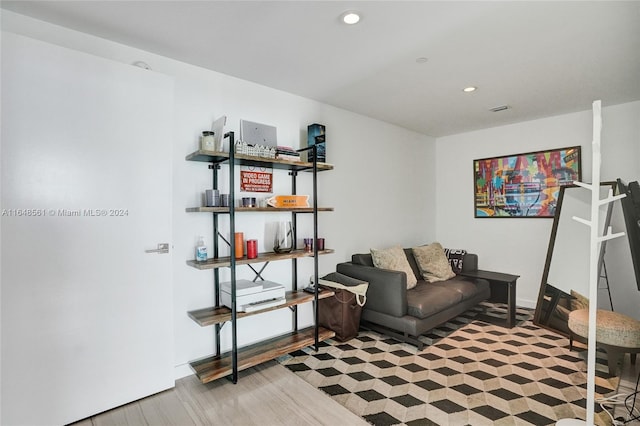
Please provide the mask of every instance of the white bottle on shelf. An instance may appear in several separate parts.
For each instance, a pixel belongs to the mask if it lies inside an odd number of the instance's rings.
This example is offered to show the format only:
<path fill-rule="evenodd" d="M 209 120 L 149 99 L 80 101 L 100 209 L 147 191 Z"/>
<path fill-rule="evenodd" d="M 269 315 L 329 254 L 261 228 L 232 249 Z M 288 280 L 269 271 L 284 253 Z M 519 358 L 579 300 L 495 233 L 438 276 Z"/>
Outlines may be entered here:
<path fill-rule="evenodd" d="M 196 247 L 196 261 L 203 262 L 207 260 L 207 248 L 204 242 L 204 240 L 203 236 L 199 236 L 198 241 Z"/>

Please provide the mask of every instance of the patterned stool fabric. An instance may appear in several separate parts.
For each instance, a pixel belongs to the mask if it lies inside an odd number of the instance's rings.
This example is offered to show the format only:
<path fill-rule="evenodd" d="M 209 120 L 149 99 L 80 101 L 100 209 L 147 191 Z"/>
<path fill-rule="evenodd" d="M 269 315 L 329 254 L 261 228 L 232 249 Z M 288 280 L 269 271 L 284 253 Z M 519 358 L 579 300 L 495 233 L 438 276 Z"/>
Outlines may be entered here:
<path fill-rule="evenodd" d="M 609 364 L 610 374 L 615 374 L 618 357 L 621 353 L 632 353 L 631 359 L 633 364 L 635 361 L 635 353 L 640 352 L 640 321 L 625 315 L 615 312 L 603 310 L 597 310 L 596 315 L 596 343 L 608 352 L 609 358 Z M 579 309 L 570 312 L 568 320 L 568 326 L 572 333 L 587 340 L 588 335 L 589 315 L 588 309 Z"/>

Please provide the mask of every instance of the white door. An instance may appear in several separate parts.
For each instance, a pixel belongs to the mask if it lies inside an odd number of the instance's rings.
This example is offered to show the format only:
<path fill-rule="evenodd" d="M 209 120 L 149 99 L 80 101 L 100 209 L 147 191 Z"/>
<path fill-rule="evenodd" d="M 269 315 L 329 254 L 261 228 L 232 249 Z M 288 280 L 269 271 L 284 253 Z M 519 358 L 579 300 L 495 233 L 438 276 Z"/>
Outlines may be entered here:
<path fill-rule="evenodd" d="M 1 421 L 3 425 L 65 424 L 174 386 L 171 266 L 170 254 L 146 254 L 144 250 L 156 248 L 157 243 L 171 243 L 171 155 L 173 92 L 173 79 L 150 71 L 9 33 L 2 33 L 2 60 L 1 231 Z"/>

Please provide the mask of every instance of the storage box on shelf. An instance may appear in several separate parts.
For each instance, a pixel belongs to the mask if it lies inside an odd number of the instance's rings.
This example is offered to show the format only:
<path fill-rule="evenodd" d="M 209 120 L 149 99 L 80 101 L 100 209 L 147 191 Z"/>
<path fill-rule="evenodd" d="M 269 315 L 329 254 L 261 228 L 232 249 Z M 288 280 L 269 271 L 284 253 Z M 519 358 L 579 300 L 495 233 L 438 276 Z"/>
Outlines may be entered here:
<path fill-rule="evenodd" d="M 317 348 L 319 342 L 334 336 L 334 332 L 318 326 L 317 308 L 314 313 L 314 326 L 298 331 L 297 320 L 297 305 L 316 301 L 334 294 L 328 291 L 312 294 L 297 290 L 297 276 L 292 277 L 292 290 L 286 292 L 284 304 L 250 312 L 239 312 L 236 306 L 236 266 L 290 259 L 294 264 L 293 271 L 297 270 L 295 263 L 300 258 L 314 257 L 314 279 L 318 281 L 318 256 L 333 253 L 332 249 L 319 250 L 315 247 L 313 251 L 295 250 L 288 253 L 265 252 L 252 259 L 230 256 L 222 257 L 218 256 L 218 215 L 229 215 L 229 234 L 235 235 L 235 213 L 253 213 L 290 212 L 295 225 L 296 214 L 312 214 L 314 225 L 314 241 L 318 238 L 317 212 L 334 211 L 329 207 L 317 207 L 317 172 L 334 169 L 330 164 L 314 162 L 304 162 L 254 157 L 227 152 L 219 152 L 199 150 L 186 156 L 186 160 L 210 163 L 214 174 L 213 185 L 217 189 L 219 164 L 229 164 L 229 192 L 230 200 L 235 200 L 235 165 L 250 165 L 287 170 L 292 177 L 292 191 L 295 195 L 295 182 L 298 172 L 307 172 L 312 175 L 313 181 L 312 207 L 296 208 L 250 207 L 236 207 L 232 201 L 229 207 L 189 207 L 186 212 L 212 213 L 214 218 L 213 235 L 214 257 L 204 262 L 188 260 L 188 265 L 201 270 L 214 270 L 215 306 L 187 312 L 189 316 L 200 326 L 215 326 L 216 355 L 191 362 L 191 366 L 199 379 L 204 383 L 230 375 L 233 382 L 237 383 L 238 371 L 254 366 L 290 352 L 312 345 Z M 242 318 L 289 307 L 292 311 L 292 331 L 282 336 L 278 336 L 243 348 L 237 348 L 237 320 Z M 220 286 L 218 268 L 230 267 L 231 281 L 231 307 L 222 306 L 220 302 Z M 220 335 L 221 325 L 230 321 L 232 325 L 231 339 L 232 343 L 231 350 L 221 354 Z M 230 132 L 224 137 L 229 138 L 229 146 L 234 147 L 234 133 Z M 229 238 L 230 254 L 235 252 L 235 238 Z M 306 149 L 317 149 L 312 147 Z"/>

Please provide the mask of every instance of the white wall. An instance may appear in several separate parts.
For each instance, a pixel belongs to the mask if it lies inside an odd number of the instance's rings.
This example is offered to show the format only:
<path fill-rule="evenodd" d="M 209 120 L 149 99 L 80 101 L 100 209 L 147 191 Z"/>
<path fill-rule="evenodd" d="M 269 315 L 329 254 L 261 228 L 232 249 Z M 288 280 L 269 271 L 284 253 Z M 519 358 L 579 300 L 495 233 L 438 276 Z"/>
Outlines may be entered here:
<path fill-rule="evenodd" d="M 518 274 L 517 304 L 535 307 L 542 276 L 552 223 L 552 219 L 473 219 L 473 159 L 578 145 L 582 145 L 583 180 L 589 182 L 591 177 L 592 112 L 587 111 L 439 138 L 436 143 L 436 179 L 437 183 L 436 208 L 436 237 L 447 246 L 465 248 L 480 255 L 480 268 Z M 640 180 L 640 101 L 603 108 L 602 158 L 601 181 L 619 178 L 627 181 Z M 606 259 L 615 310 L 638 318 L 637 308 L 640 297 L 633 274 L 627 238 L 608 242 Z M 625 230 L 618 202 L 614 209 L 613 223 L 614 230 Z M 604 301 L 607 293 L 600 291 L 599 300 Z"/>
<path fill-rule="evenodd" d="M 306 144 L 306 125 L 317 122 L 327 125 L 327 161 L 335 165 L 335 170 L 319 174 L 319 204 L 336 208 L 333 213 L 321 213 L 319 223 L 320 234 L 325 237 L 327 247 L 335 249 L 335 254 L 320 257 L 320 274 L 334 271 L 336 263 L 348 260 L 353 252 L 366 252 L 371 247 L 385 247 L 393 244 L 412 245 L 431 241 L 435 235 L 435 211 L 433 207 L 435 196 L 435 139 L 310 100 L 98 38 L 8 12 L 2 11 L 2 30 L 18 33 L 125 63 L 144 61 L 156 71 L 172 76 L 175 80 L 173 190 L 173 260 L 176 377 L 191 373 L 184 363 L 213 353 L 213 328 L 200 328 L 187 317 L 186 311 L 212 305 L 212 271 L 197 271 L 184 263 L 192 257 L 197 235 L 207 235 L 207 243 L 211 245 L 212 223 L 210 214 L 185 213 L 185 208 L 200 205 L 201 193 L 211 186 L 211 174 L 204 163 L 186 162 L 183 157 L 197 149 L 197 136 L 203 130 L 208 130 L 214 118 L 227 114 L 228 130 L 238 131 L 240 118 L 277 125 L 279 143 L 298 147 Z M 282 310 L 242 320 L 239 329 L 241 344 L 288 331 L 290 324 L 289 310 Z M 271 250 L 271 245 L 264 241 L 265 228 L 278 219 L 289 218 L 288 214 L 274 213 L 269 215 L 239 215 L 236 225 L 245 235 L 259 240 L 261 250 Z M 265 279 L 290 283 L 290 262 L 271 263 L 263 275 Z M 290 179 L 285 172 L 274 171 L 274 193 L 288 193 Z M 312 260 L 299 260 L 300 280 L 308 279 L 312 271 Z M 300 217 L 299 238 L 312 232 L 310 218 Z M 300 176 L 298 193 L 309 192 L 310 176 Z M 302 306 L 301 326 L 311 322 L 311 310 Z M 223 334 L 223 349 L 231 346 L 228 336 Z M 246 267 L 239 270 L 242 277 L 252 278 Z"/>

